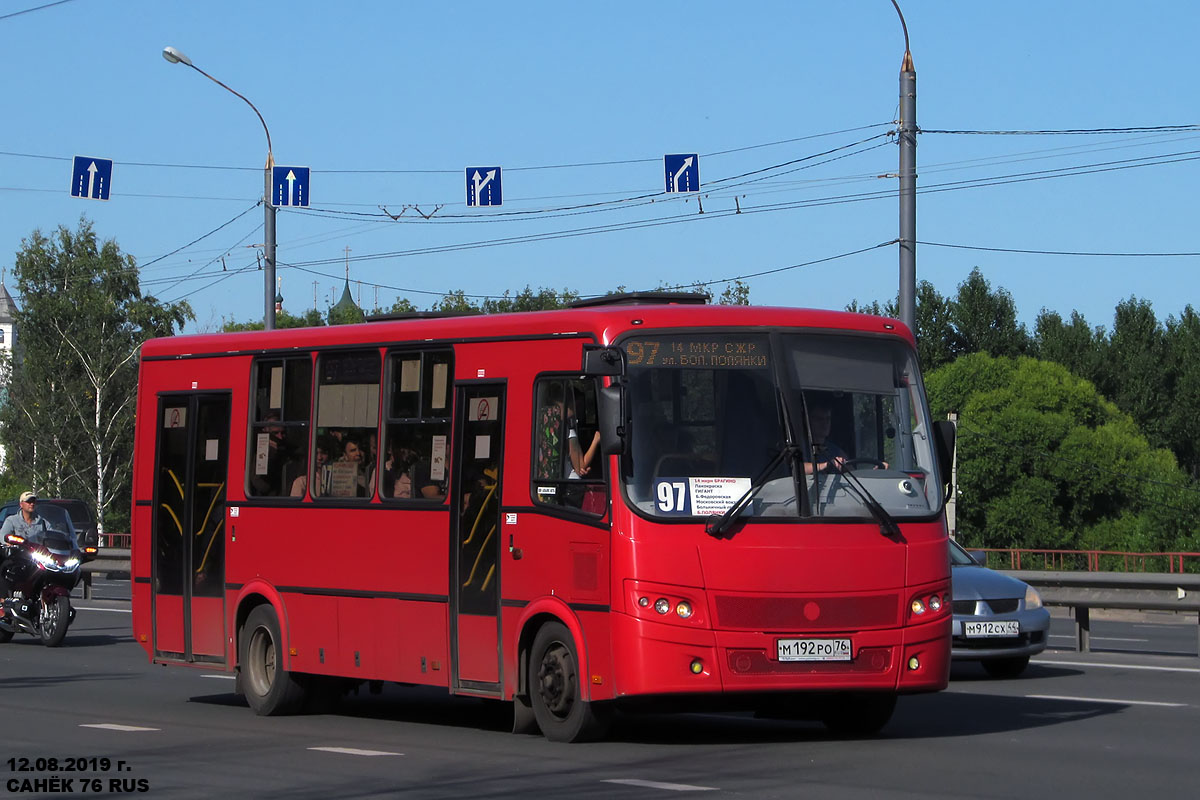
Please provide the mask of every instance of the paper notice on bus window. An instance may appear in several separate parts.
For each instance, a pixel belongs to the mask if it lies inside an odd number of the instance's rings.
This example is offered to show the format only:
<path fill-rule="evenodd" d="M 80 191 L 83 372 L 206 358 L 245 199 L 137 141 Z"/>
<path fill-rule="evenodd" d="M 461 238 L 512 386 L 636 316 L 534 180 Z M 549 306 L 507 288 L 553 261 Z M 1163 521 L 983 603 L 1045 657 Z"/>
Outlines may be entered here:
<path fill-rule="evenodd" d="M 215 439 L 207 439 L 205 442 L 205 460 L 210 461 L 216 461 L 219 457 L 219 440 Z"/>
<path fill-rule="evenodd" d="M 490 458 L 490 435 L 481 435 L 475 437 L 475 459 L 484 460 Z"/>
<path fill-rule="evenodd" d="M 432 437 L 430 460 L 430 478 L 434 481 L 441 481 L 445 480 L 446 455 L 446 449 L 447 437 L 444 435 L 436 435 Z"/>
<path fill-rule="evenodd" d="M 187 409 L 182 407 L 171 407 L 165 409 L 163 423 L 164 428 L 182 428 L 186 427 L 186 421 Z"/>
<path fill-rule="evenodd" d="M 283 384 L 283 366 L 271 367 L 269 398 L 269 409 L 280 409 L 282 404 Z"/>
<path fill-rule="evenodd" d="M 433 386 L 431 402 L 432 409 L 442 409 L 446 408 L 446 404 L 448 389 L 449 365 L 445 363 L 439 363 L 433 365 Z"/>
<path fill-rule="evenodd" d="M 419 390 L 420 372 L 420 360 L 404 360 L 401 365 L 400 388 L 400 392 L 414 392 Z"/>
<path fill-rule="evenodd" d="M 265 475 L 268 470 L 268 461 L 270 445 L 270 434 L 265 432 L 257 434 L 256 438 L 255 475 Z"/>

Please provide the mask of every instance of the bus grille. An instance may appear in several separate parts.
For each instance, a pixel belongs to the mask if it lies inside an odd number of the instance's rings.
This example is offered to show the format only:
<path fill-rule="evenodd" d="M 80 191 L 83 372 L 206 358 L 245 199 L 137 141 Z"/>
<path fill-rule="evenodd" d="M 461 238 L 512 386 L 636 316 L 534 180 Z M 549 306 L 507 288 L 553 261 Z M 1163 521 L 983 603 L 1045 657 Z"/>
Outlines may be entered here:
<path fill-rule="evenodd" d="M 716 614 L 719 627 L 725 629 L 769 630 L 793 631 L 856 630 L 871 628 L 893 627 L 899 624 L 899 596 L 894 594 L 833 597 L 776 597 L 721 595 L 715 597 Z"/>

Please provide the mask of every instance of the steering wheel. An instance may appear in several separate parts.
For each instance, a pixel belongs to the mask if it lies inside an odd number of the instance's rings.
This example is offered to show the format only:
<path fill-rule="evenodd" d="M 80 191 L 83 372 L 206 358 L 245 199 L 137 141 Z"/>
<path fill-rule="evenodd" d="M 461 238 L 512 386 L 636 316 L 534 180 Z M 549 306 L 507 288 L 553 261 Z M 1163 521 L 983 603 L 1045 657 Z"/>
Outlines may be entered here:
<path fill-rule="evenodd" d="M 870 458 L 845 459 L 842 466 L 842 470 L 852 470 L 861 465 L 868 465 L 877 469 L 887 469 L 888 465 L 881 460 Z"/>

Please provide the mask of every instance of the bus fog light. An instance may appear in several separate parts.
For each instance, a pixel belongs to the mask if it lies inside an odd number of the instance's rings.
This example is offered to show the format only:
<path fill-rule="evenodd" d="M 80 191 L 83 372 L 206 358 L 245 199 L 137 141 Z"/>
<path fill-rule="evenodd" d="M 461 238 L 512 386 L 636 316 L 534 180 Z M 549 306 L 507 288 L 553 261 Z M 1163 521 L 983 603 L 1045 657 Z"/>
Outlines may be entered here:
<path fill-rule="evenodd" d="M 678 616 L 684 619 L 686 619 L 692 616 L 693 612 L 692 608 L 689 603 L 685 601 L 681 601 L 677 605 L 675 610 Z"/>
<path fill-rule="evenodd" d="M 940 611 L 942 605 L 942 601 L 940 597 L 935 594 L 930 597 L 929 602 L 929 607 L 931 611 L 935 612 Z"/>
<path fill-rule="evenodd" d="M 698 659 L 694 659 L 690 665 L 690 670 L 692 673 L 697 675 L 703 673 L 703 665 L 702 661 Z"/>
<path fill-rule="evenodd" d="M 908 670 L 913 671 L 919 669 L 920 665 L 919 659 L 915 655 L 908 660 Z"/>
<path fill-rule="evenodd" d="M 657 613 L 664 615 L 670 611 L 671 606 L 670 601 L 665 598 L 659 598 L 655 603 L 654 607 Z"/>
<path fill-rule="evenodd" d="M 914 614 L 919 615 L 925 613 L 925 606 L 920 599 L 913 599 L 911 605 L 911 609 Z"/>
<path fill-rule="evenodd" d="M 638 605 L 641 607 L 647 607 L 651 604 L 648 597 L 643 596 L 638 598 Z"/>

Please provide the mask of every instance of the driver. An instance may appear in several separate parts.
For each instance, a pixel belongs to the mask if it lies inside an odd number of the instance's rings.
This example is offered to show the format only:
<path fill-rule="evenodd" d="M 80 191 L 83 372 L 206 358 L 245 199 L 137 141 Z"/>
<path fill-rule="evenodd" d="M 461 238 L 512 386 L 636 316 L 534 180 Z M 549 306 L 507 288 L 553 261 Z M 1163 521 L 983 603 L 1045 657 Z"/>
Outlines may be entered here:
<path fill-rule="evenodd" d="M 829 405 L 809 405 L 808 413 L 813 449 L 813 459 L 805 462 L 805 474 L 811 474 L 815 471 L 841 471 L 845 461 L 844 452 L 834 443 L 827 440 L 832 424 L 832 413 Z"/>
<path fill-rule="evenodd" d="M 19 496 L 19 513 L 8 516 L 0 528 L 0 543 L 6 542 L 5 537 L 9 534 L 16 534 L 34 542 L 40 541 L 44 532 L 50 529 L 49 523 L 35 511 L 35 505 L 38 498 L 33 491 L 25 491 Z M 11 591 L 11 582 L 7 573 L 7 565 L 5 561 L 0 561 L 0 598 L 7 599 Z"/>

